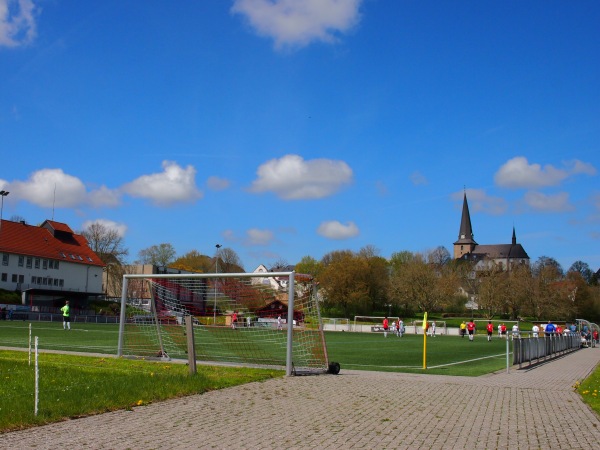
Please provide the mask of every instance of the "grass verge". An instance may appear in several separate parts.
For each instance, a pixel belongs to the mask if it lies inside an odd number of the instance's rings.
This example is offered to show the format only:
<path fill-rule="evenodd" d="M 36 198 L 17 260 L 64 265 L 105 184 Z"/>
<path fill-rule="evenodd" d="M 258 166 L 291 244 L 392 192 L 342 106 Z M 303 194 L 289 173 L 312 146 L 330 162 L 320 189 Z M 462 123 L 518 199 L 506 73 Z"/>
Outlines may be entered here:
<path fill-rule="evenodd" d="M 41 353 L 38 360 L 39 370 L 39 406 L 38 415 L 34 416 L 34 389 L 35 383 L 34 364 L 29 365 L 27 352 L 0 351 L 0 432 L 4 432 L 83 416 L 136 407 L 163 400 L 220 389 L 246 383 L 282 376 L 284 372 L 275 370 L 239 368 L 212 366 L 198 366 L 198 374 L 189 376 L 189 369 L 187 365 L 145 361 Z"/>
<path fill-rule="evenodd" d="M 590 376 L 589 376 L 582 382 L 577 382 L 574 387 L 581 396 L 583 401 L 587 404 L 600 416 L 600 364 Z"/>

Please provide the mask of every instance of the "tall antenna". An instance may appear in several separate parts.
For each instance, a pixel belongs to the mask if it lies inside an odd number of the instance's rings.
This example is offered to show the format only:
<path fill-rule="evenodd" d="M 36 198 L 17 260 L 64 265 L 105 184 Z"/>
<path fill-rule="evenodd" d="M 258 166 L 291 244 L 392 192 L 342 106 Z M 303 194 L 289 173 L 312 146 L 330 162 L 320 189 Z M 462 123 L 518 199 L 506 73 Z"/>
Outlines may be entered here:
<path fill-rule="evenodd" d="M 54 187 L 53 201 L 52 216 L 52 221 L 54 221 L 54 212 L 55 208 L 56 192 L 56 184 L 55 182 Z"/>

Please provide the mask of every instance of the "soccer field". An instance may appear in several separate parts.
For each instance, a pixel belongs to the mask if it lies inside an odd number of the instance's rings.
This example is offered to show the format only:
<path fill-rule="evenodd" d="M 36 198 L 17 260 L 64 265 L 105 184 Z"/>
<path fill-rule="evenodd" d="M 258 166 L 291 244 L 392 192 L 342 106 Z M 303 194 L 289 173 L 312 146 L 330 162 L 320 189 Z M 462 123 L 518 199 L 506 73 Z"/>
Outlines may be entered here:
<path fill-rule="evenodd" d="M 424 344 L 422 335 L 404 335 L 401 339 L 390 333 L 386 339 L 382 333 L 364 333 L 328 332 L 326 337 L 329 360 L 339 362 L 342 369 L 409 372 L 423 373 L 423 354 Z M 427 373 L 475 376 L 500 370 L 506 369 L 506 340 L 495 338 L 489 343 L 485 335 L 477 335 L 472 343 L 467 337 L 447 336 L 428 337 L 426 348 Z M 512 342 L 509 342 L 509 350 L 512 351 Z"/>
<path fill-rule="evenodd" d="M 406 335 L 400 338 L 390 333 L 386 339 L 379 333 L 325 332 L 329 360 L 340 363 L 341 369 L 408 372 L 423 373 L 423 335 Z M 500 370 L 506 369 L 506 341 L 495 337 L 490 343 L 484 335 L 478 335 L 473 342 L 457 336 L 440 336 L 427 338 L 426 372 L 434 374 L 462 375 L 475 376 Z M 32 336 L 38 336 L 40 349 L 116 355 L 118 342 L 118 324 L 72 324 L 72 331 L 64 331 L 60 322 L 32 322 Z M 17 321 L 1 321 L 0 326 L 0 346 L 23 348 L 27 348 L 29 336 L 29 323 Z M 197 333 L 206 334 L 198 329 L 195 334 L 198 359 L 202 361 L 202 356 L 210 353 L 210 341 Z M 283 354 L 286 350 L 280 346 L 273 345 L 270 349 L 271 353 Z M 247 335 L 242 332 L 231 331 L 242 342 Z M 173 358 L 186 359 L 185 351 L 172 355 Z M 202 343 L 208 344 L 207 348 L 202 348 Z M 212 360 L 220 360 L 211 355 Z M 512 342 L 509 349 L 512 352 Z"/>

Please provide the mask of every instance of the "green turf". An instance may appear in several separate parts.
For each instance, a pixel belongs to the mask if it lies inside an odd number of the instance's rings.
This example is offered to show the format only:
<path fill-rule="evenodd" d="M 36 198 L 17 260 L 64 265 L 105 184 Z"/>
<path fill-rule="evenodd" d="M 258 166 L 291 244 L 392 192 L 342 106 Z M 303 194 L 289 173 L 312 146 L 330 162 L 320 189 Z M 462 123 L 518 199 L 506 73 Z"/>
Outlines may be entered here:
<path fill-rule="evenodd" d="M 391 333 L 385 339 L 382 333 L 325 332 L 329 360 L 339 362 L 342 369 L 408 372 L 423 373 L 423 336 L 409 334 L 400 339 Z M 506 369 L 506 341 L 495 338 L 489 343 L 484 335 L 479 334 L 472 343 L 466 338 L 445 335 L 427 339 L 426 373 L 475 376 L 500 370 Z M 242 329 L 230 330 L 224 326 L 212 330 L 208 328 L 196 329 L 195 335 L 198 360 L 240 362 L 248 362 L 249 355 L 255 364 L 284 365 L 285 357 L 285 333 L 273 331 L 273 339 L 261 342 L 256 341 L 256 334 L 249 333 Z M 39 337 L 40 348 L 45 349 L 117 355 L 118 324 L 98 324 L 72 323 L 72 331 L 64 331 L 60 322 L 32 322 L 32 335 Z M 28 322 L 0 322 L 0 346 L 27 348 L 28 343 Z M 172 339 L 168 347 L 171 357 L 177 359 L 187 359 L 183 327 L 177 326 L 168 332 Z M 228 339 L 220 338 L 226 334 Z"/>
<path fill-rule="evenodd" d="M 326 336 L 329 360 L 339 362 L 342 369 L 406 372 L 474 376 L 485 374 L 506 368 L 506 340 L 495 338 L 489 343 L 485 335 L 477 335 L 472 343 L 467 337 L 445 336 L 428 337 L 426 347 L 426 365 L 427 369 L 423 370 L 423 360 L 424 344 L 422 335 L 405 335 L 401 339 L 390 333 L 386 339 L 382 333 L 351 333 L 329 332 Z M 512 351 L 512 347 L 509 343 L 509 350 Z"/>

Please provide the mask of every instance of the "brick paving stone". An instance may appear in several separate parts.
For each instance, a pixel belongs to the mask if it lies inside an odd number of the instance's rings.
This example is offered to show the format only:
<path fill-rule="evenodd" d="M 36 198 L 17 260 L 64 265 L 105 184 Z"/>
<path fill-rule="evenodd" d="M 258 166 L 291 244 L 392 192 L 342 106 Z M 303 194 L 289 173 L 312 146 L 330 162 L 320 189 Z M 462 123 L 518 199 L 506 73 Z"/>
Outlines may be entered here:
<path fill-rule="evenodd" d="M 345 371 L 336 376 L 311 376 L 274 379 L 135 408 L 130 411 L 118 411 L 0 435 L 0 449 L 52 449 L 67 448 L 90 449 L 303 449 L 308 448 L 331 449 L 400 449 L 407 448 L 454 449 L 471 447 L 478 449 L 597 448 L 600 437 L 600 418 L 581 401 L 573 387 L 574 383 L 585 378 L 600 362 L 600 348 L 581 350 L 530 369 L 505 371 L 476 378 L 415 374 Z"/>

